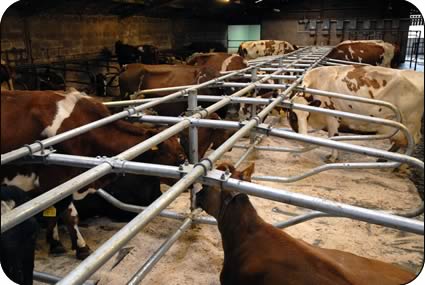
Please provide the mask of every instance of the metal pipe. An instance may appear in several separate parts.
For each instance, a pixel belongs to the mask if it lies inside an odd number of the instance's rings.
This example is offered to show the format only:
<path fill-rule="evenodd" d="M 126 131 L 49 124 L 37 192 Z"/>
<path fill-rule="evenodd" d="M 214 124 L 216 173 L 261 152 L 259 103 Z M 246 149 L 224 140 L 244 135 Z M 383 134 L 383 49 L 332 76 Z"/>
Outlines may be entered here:
<path fill-rule="evenodd" d="M 296 225 L 306 221 L 321 217 L 339 217 L 336 215 L 334 215 L 317 211 L 312 211 L 307 213 L 299 215 L 282 222 L 275 223 L 274 226 L 281 229 Z"/>
<path fill-rule="evenodd" d="M 179 91 L 145 104 L 123 111 L 99 120 L 82 126 L 68 131 L 41 141 L 12 151 L 1 155 L 1 166 L 12 161 L 43 149 L 89 131 L 93 129 L 132 115 L 141 111 L 155 106 L 169 101 L 170 100 L 178 98 L 193 89 L 199 89 L 226 79 L 236 75 L 250 70 L 257 66 L 250 66 L 246 68 L 232 72 L 234 73 L 227 74 L 222 76 L 191 87 L 187 89 Z M 259 67 L 261 64 L 258 64 Z"/>
<path fill-rule="evenodd" d="M 282 130 L 277 130 L 269 129 L 270 130 L 263 130 L 270 135 L 272 135 L 284 138 L 301 141 L 307 143 L 309 143 L 344 151 L 353 152 L 361 154 L 403 163 L 406 163 L 412 166 L 417 167 L 423 170 L 424 168 L 424 163 L 418 159 L 401 154 L 389 152 L 385 151 L 362 146 L 348 144 L 348 143 L 337 142 L 332 140 L 315 137 Z M 260 130 L 261 128 L 257 129 Z"/>
<path fill-rule="evenodd" d="M 189 128 L 189 161 L 194 164 L 198 162 L 198 130 L 196 126 L 192 125 Z M 198 91 L 194 90 L 190 92 L 189 91 L 188 102 L 188 113 L 189 115 L 193 115 L 197 108 L 197 92 Z"/>
<path fill-rule="evenodd" d="M 114 206 L 122 210 L 135 213 L 139 213 L 144 211 L 148 207 L 144 206 L 140 206 L 124 203 L 120 201 L 102 189 L 98 189 L 95 193 Z M 187 218 L 187 215 L 167 210 L 162 210 L 159 214 L 159 216 L 166 218 L 174 219 L 179 220 L 183 220 Z M 215 225 L 217 224 L 216 220 L 212 217 L 196 217 L 192 219 L 194 224 L 206 224 Z"/>
<path fill-rule="evenodd" d="M 230 178 L 222 184 L 224 188 L 241 192 L 251 195 L 271 200 L 311 209 L 334 215 L 353 218 L 362 221 L 384 226 L 410 232 L 423 235 L 424 233 L 424 224 L 423 222 L 376 211 L 359 207 L 344 204 L 319 198 L 308 196 L 303 194 L 295 193 L 283 190 L 277 190 L 267 186 L 259 185 Z"/>
<path fill-rule="evenodd" d="M 370 66 L 370 64 L 355 62 L 350 61 L 340 60 L 329 58 L 327 58 L 326 61 L 331 62 L 341 63 L 347 65 L 357 65 L 366 66 Z"/>
<path fill-rule="evenodd" d="M 375 124 L 389 126 L 402 131 L 408 143 L 405 154 L 410 155 L 413 151 L 415 143 L 412 136 L 407 128 L 401 123 L 385 119 L 367 116 L 351 113 L 341 112 L 343 111 L 332 110 L 309 106 L 301 104 L 294 103 L 287 101 L 283 104 L 287 104 L 288 108 L 301 110 L 303 111 L 320 113 L 338 117 L 343 117 Z"/>
<path fill-rule="evenodd" d="M 287 79 L 294 80 L 298 78 L 300 76 L 286 75 L 275 75 L 271 76 L 271 79 Z M 250 78 L 253 76 L 250 74 L 244 74 L 240 77 Z M 267 74 L 258 74 L 257 77 L 260 78 L 267 76 Z"/>
<path fill-rule="evenodd" d="M 194 125 L 189 126 L 189 162 L 193 164 L 197 163 L 199 159 L 198 144 L 198 128 Z M 197 91 L 192 89 L 188 96 L 188 114 L 193 115 L 197 108 Z M 194 211 L 196 207 L 196 191 L 194 187 L 191 187 L 190 192 L 190 211 Z"/>
<path fill-rule="evenodd" d="M 193 212 L 191 216 L 186 218 L 180 227 L 171 235 L 143 265 L 133 276 L 127 284 L 128 285 L 137 285 L 140 283 L 159 261 L 160 259 L 183 234 L 192 224 L 193 216 L 199 214 L 201 211 L 201 209 L 198 209 Z"/>
<path fill-rule="evenodd" d="M 235 168 L 238 168 L 243 161 L 253 152 L 256 146 L 256 145 L 260 143 L 263 137 L 264 136 L 257 136 L 254 141 L 251 145 L 240 158 L 234 165 Z"/>
<path fill-rule="evenodd" d="M 182 175 L 182 174 L 177 167 L 143 163 L 133 162 L 113 161 L 113 167 L 120 171 L 124 171 L 139 174 L 152 175 L 172 178 L 176 178 Z M 84 157 L 58 154 L 53 153 L 43 159 L 50 164 L 60 164 L 61 162 L 65 164 L 72 160 L 75 162 L 72 166 L 85 167 L 91 167 L 103 162 L 101 159 L 88 158 Z M 114 205 L 124 210 L 135 212 L 143 211 L 143 207 L 125 204 L 120 202 L 113 197 L 102 190 L 98 190 L 98 194 L 105 198 Z M 406 217 L 413 217 L 423 212 L 423 203 L 420 207 L 410 212 L 398 213 L 390 212 L 390 214 L 395 214 Z M 215 176 L 208 175 L 207 180 L 204 180 L 204 183 L 217 186 L 222 182 L 218 180 L 214 180 L 214 177 L 220 177 L 220 173 Z M 179 219 L 184 217 L 169 211 L 163 211 L 162 215 L 166 217 Z M 214 224 L 214 220 L 200 217 L 198 222 L 203 223 Z M 364 163 L 353 166 L 352 168 L 368 168 L 372 163 Z M 332 165 L 322 167 L 333 169 Z"/>
<path fill-rule="evenodd" d="M 86 279 L 114 254 L 120 248 L 132 238 L 136 234 L 153 218 L 163 209 L 167 206 L 199 177 L 212 167 L 214 162 L 226 152 L 237 140 L 248 132 L 252 128 L 256 125 L 256 120 L 252 119 L 250 122 L 238 131 L 216 150 L 205 159 L 201 160 L 188 174 L 181 179 L 166 192 L 135 218 L 125 226 L 110 239 L 101 246 L 81 263 L 78 267 L 71 271 L 59 284 L 76 284 L 80 283 Z M 206 110 L 206 114 L 216 111 L 229 102 L 230 99 L 226 98 L 216 103 L 193 116 L 195 116 Z M 257 85 L 253 84 L 233 94 L 234 97 L 239 96 L 253 89 Z M 261 83 L 269 78 L 265 77 L 256 83 Z M 174 126 L 166 130 L 168 130 L 183 123 L 189 121 L 183 121 Z M 276 104 L 284 98 L 274 100 Z M 260 118 L 266 114 L 259 113 Z M 294 85 L 299 84 L 298 80 Z M 281 73 L 276 71 L 275 74 Z"/>
<path fill-rule="evenodd" d="M 393 168 L 395 164 L 386 162 L 381 163 L 373 162 L 367 163 L 369 162 L 362 162 L 358 163 L 333 163 L 329 164 L 321 165 L 315 168 L 309 170 L 305 173 L 288 177 L 275 176 L 261 175 L 256 175 L 252 177 L 253 180 L 274 182 L 285 183 L 292 183 L 325 171 L 340 169 L 344 170 L 359 169 L 378 169 Z"/>
<path fill-rule="evenodd" d="M 54 284 L 60 281 L 61 279 L 62 278 L 45 272 L 34 271 L 33 274 L 33 280 L 36 281 L 43 283 L 50 284 Z M 87 280 L 81 285 L 94 285 L 98 283 L 96 282 L 91 280 Z"/>

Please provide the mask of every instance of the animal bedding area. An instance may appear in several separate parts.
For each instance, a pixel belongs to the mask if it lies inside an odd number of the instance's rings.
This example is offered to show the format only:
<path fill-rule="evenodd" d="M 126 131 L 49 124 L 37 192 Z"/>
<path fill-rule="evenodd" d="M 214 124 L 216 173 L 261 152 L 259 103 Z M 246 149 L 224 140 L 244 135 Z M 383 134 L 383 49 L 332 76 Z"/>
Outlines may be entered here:
<path fill-rule="evenodd" d="M 332 217 L 315 219 L 285 229 L 290 235 L 320 247 L 342 250 L 362 256 L 400 265 L 416 272 L 420 270 L 423 261 L 424 243 L 423 236 L 343 218 Z M 421 203 L 415 187 L 405 174 L 388 170 L 375 170 L 334 170 L 322 173 L 294 183 L 287 184 L 259 181 L 252 181 L 260 184 L 304 194 L 372 209 L 383 209 L 401 212 L 415 208 Z M 179 239 L 146 277 L 141 284 L 168 284 L 172 285 L 195 284 L 220 284 L 219 277 L 223 260 L 223 253 L 219 231 L 216 226 L 206 225 L 194 225 Z M 181 225 L 180 221 L 157 217 L 150 223 L 117 254 L 97 271 L 90 279 L 99 280 L 99 284 L 125 284 L 166 239 Z M 329 149 L 319 148 L 303 154 L 279 153 L 260 150 L 246 162 L 255 161 L 255 175 L 294 176 L 321 165 L 329 153 Z M 71 251 L 61 256 L 49 256 L 42 231 L 37 245 L 35 270 L 64 276 L 80 263 Z M 94 218 L 81 223 L 81 231 L 93 251 L 126 224 L 117 223 L 105 218 Z M 254 197 L 249 197 L 260 216 L 270 223 L 280 222 L 292 218 L 291 214 L 301 214 L 310 210 Z M 180 212 L 187 212 L 189 208 L 189 193 L 184 193 L 167 208 Z M 266 146 L 287 146 L 298 147 L 297 143 L 279 138 L 265 137 L 259 145 Z M 242 149 L 234 148 L 220 160 L 235 163 L 243 153 Z M 343 161 L 373 161 L 374 159 L 344 152 L 341 157 Z M 388 141 L 360 142 L 360 144 L 387 150 L 390 146 Z M 71 248 L 64 232 L 63 237 L 66 248 Z M 314 134 L 325 137 L 326 133 L 321 131 Z M 248 144 L 250 139 L 243 139 L 240 144 Z M 286 214 L 273 211 L 276 206 Z M 288 127 L 286 123 L 277 126 Z M 423 220 L 423 215 L 417 218 Z"/>

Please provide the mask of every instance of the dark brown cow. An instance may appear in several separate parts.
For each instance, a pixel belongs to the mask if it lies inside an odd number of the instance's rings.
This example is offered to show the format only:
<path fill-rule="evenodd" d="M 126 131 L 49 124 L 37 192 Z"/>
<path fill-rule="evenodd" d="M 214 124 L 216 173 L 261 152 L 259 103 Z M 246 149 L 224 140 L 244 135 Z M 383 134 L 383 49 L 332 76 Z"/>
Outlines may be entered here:
<path fill-rule="evenodd" d="M 50 91 L 2 91 L 1 96 L 1 152 L 5 153 L 18 148 L 26 144 L 49 137 L 103 118 L 111 114 L 104 105 L 77 91 L 73 91 L 67 94 Z M 156 130 L 142 128 L 123 121 L 117 121 L 106 126 L 100 127 L 54 146 L 62 153 L 87 156 L 114 156 L 158 133 Z M 162 164 L 177 165 L 183 162 L 186 157 L 183 150 L 176 137 L 172 137 L 134 160 L 136 161 L 151 162 Z M 81 171 L 70 168 L 65 171 L 59 167 L 49 167 L 47 171 L 42 167 L 37 167 L 37 174 L 26 176 L 25 181 L 31 180 L 35 185 L 40 185 L 39 194 L 66 181 Z M 77 250 L 77 257 L 83 258 L 88 254 L 88 249 L 76 226 L 78 219 L 74 206 L 70 205 L 67 221 L 75 225 L 70 228 L 73 245 Z M 17 182 L 22 182 L 22 178 L 16 179 L 10 176 L 5 177 L 7 165 L 2 167 L 2 183 L 19 186 Z M 27 187 L 27 191 L 34 189 Z"/>
<path fill-rule="evenodd" d="M 386 42 L 379 40 L 359 40 L 357 41 L 345 41 L 340 43 L 332 50 L 328 56 L 330 58 L 368 64 L 377 66 L 390 67 L 396 67 L 399 63 L 400 51 L 399 46 Z"/>
<path fill-rule="evenodd" d="M 13 81 L 16 75 L 13 69 L 2 60 L 1 59 L 0 70 L 0 76 L 1 90 L 14 90 Z"/>
<path fill-rule="evenodd" d="M 300 285 L 308 284 L 323 285 L 347 284 L 390 285 L 398 285 L 407 283 L 415 278 L 414 274 L 394 265 L 362 257 L 349 253 L 337 250 L 325 249 L 313 246 L 303 241 L 295 239 L 286 233 L 265 222 L 257 213 L 246 194 L 215 188 L 206 188 L 197 194 L 198 204 L 208 213 L 216 218 L 221 235 L 224 252 L 224 262 L 220 277 L 221 285 L 279 285 L 283 284 Z M 242 180 L 250 180 L 250 176 L 253 170 L 253 165 L 241 172 L 236 171 L 230 165 L 220 165 L 218 169 L 229 169 L 232 173 L 232 177 Z"/>
<path fill-rule="evenodd" d="M 209 128 L 200 127 L 198 130 L 198 159 L 203 158 L 206 152 L 210 146 L 214 150 L 223 144 L 230 136 L 234 134 L 235 130 L 230 130 Z M 185 150 L 186 155 L 189 156 L 189 132 L 187 128 L 186 130 L 180 133 L 180 140 L 181 144 Z M 214 120 L 221 120 L 220 116 L 216 113 L 212 113 L 208 118 Z"/>

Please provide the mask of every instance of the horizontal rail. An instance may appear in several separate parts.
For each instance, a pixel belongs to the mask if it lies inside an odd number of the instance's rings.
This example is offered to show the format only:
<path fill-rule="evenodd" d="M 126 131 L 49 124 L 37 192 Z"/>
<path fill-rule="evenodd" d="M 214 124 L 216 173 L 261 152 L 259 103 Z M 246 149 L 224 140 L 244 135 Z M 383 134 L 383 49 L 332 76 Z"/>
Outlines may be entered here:
<path fill-rule="evenodd" d="M 222 184 L 224 188 L 271 200 L 281 202 L 322 212 L 358 220 L 410 232 L 422 235 L 424 234 L 424 223 L 421 221 L 393 215 L 350 205 L 309 196 L 303 194 L 295 193 L 279 189 L 279 190 L 269 187 L 255 184 L 230 178 Z"/>
<path fill-rule="evenodd" d="M 179 167 L 158 165 L 154 164 L 136 162 L 113 160 L 110 163 L 114 169 L 115 172 L 124 172 L 136 174 L 150 175 L 171 178 L 177 178 L 188 173 L 193 169 L 193 165 L 188 165 L 186 170 L 180 170 Z M 69 155 L 51 153 L 43 159 L 48 164 L 52 164 L 59 165 L 66 164 L 71 161 L 75 161 L 70 166 L 89 168 L 103 163 L 104 158 L 93 158 Z M 223 176 L 224 172 L 216 170 L 210 172 L 204 177 L 197 181 L 209 185 L 218 186 L 224 181 L 220 178 Z M 264 198 L 268 198 L 268 197 L 261 195 L 265 193 L 268 195 L 276 195 L 276 192 L 283 191 L 268 187 L 266 190 L 259 195 L 248 193 L 247 194 L 258 196 Z M 294 205 L 301 206 L 301 205 L 293 203 L 293 200 L 287 201 L 287 197 L 291 197 L 290 192 L 288 192 L 284 195 L 278 195 L 279 199 L 278 201 Z M 128 208 L 122 208 L 124 209 L 136 212 L 142 209 L 139 207 L 135 206 Z M 212 224 L 212 221 L 200 219 L 199 222 Z M 264 190 L 260 185 L 249 183 L 250 187 L 259 187 Z M 318 199 L 326 204 L 335 202 L 322 199 Z M 343 216 L 350 218 L 357 219 L 357 216 Z M 298 194 L 305 199 L 310 196 Z M 169 217 L 174 218 L 166 212 L 163 212 Z M 102 197 L 109 196 L 107 195 L 101 194 Z M 321 209 L 311 208 L 310 209 L 320 210 Z M 271 188 L 275 191 L 270 192 Z M 362 209 L 364 208 L 356 207 L 358 209 Z M 390 224 L 386 226 L 393 227 Z M 342 143 L 334 142 L 338 144 Z M 408 216 L 408 214 L 402 214 Z"/>

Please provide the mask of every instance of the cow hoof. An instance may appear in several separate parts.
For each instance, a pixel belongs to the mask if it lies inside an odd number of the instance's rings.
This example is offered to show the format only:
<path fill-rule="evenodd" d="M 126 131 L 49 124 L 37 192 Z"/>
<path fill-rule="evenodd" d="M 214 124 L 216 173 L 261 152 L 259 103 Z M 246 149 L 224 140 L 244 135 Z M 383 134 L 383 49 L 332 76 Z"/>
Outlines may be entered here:
<path fill-rule="evenodd" d="M 77 247 L 76 254 L 77 259 L 82 260 L 83 260 L 91 254 L 91 251 L 89 247 L 88 246 L 84 246 L 86 247 L 78 248 Z"/>
<path fill-rule="evenodd" d="M 63 246 L 59 241 L 55 241 L 50 244 L 50 248 L 49 253 L 52 254 L 57 255 L 66 253 L 66 249 Z"/>

